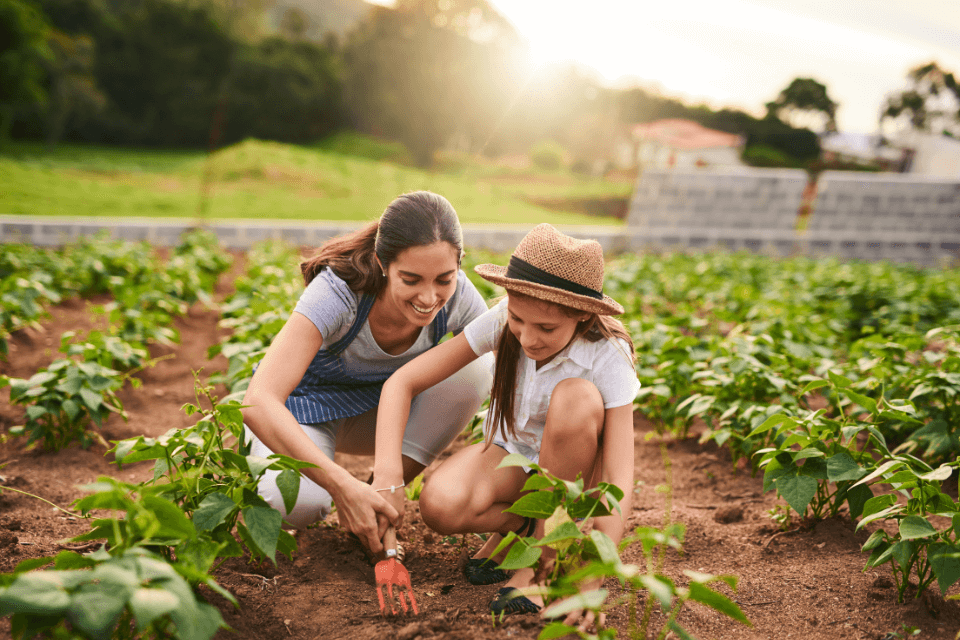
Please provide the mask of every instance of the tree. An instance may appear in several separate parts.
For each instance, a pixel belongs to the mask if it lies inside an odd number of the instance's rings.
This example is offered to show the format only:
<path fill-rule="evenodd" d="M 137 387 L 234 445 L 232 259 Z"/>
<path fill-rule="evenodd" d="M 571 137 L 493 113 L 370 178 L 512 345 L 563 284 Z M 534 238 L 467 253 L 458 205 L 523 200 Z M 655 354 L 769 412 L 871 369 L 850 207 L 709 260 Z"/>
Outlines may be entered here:
<path fill-rule="evenodd" d="M 805 126 L 814 130 L 833 132 L 837 131 L 836 120 L 836 110 L 839 105 L 829 97 L 826 86 L 811 78 L 794 78 L 775 100 L 766 104 L 768 116 L 797 127 Z"/>
<path fill-rule="evenodd" d="M 45 64 L 49 78 L 49 94 L 50 98 L 47 111 L 47 145 L 51 148 L 57 144 L 63 135 L 67 121 L 74 113 L 83 111 L 95 113 L 103 109 L 106 104 L 106 96 L 98 89 L 94 74 L 95 44 L 89 36 L 84 35 L 72 36 L 55 29 L 51 31 L 48 43 L 52 55 Z"/>
<path fill-rule="evenodd" d="M 43 63 L 50 55 L 47 45 L 49 26 L 40 10 L 27 0 L 0 0 L 0 147 L 8 143 L 14 115 L 17 108 L 45 102 L 44 77 Z"/>
<path fill-rule="evenodd" d="M 881 127 L 888 123 L 901 128 L 908 127 L 916 130 L 960 137 L 960 85 L 954 74 L 943 69 L 935 61 L 911 69 L 907 74 L 909 85 L 907 89 L 897 94 L 888 97 L 881 111 L 880 122 Z"/>
<path fill-rule="evenodd" d="M 343 48 L 345 97 L 354 126 L 360 130 L 397 139 L 404 143 L 418 165 L 429 166 L 436 152 L 453 136 L 485 141 L 496 125 L 497 117 L 517 92 L 509 89 L 512 77 L 506 61 L 513 30 L 484 0 L 403 0 L 393 9 L 376 6 L 349 36 Z"/>

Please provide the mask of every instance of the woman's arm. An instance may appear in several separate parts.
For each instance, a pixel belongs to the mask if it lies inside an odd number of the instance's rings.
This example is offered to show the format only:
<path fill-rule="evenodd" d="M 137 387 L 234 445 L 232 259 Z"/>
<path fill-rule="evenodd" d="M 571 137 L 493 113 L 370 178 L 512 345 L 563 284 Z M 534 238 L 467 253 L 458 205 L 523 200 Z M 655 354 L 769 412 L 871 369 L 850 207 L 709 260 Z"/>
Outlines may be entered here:
<path fill-rule="evenodd" d="M 322 334 L 307 317 L 294 311 L 281 329 L 268 349 L 244 396 L 243 404 L 248 406 L 243 410 L 244 422 L 271 451 L 316 464 L 318 468 L 304 468 L 302 473 L 329 492 L 336 504 L 345 527 L 367 541 L 369 548 L 376 553 L 381 549 L 380 539 L 382 535 L 376 517 L 378 511 L 393 521 L 397 516 L 396 510 L 365 484 L 359 481 L 332 460 L 311 441 L 295 418 L 285 406 L 286 399 L 300 381 L 323 342 Z"/>
<path fill-rule="evenodd" d="M 451 339 L 423 353 L 399 369 L 384 383 L 378 408 L 373 487 L 378 488 L 390 487 L 403 483 L 402 456 L 402 442 L 412 400 L 416 395 L 449 377 L 477 358 L 463 332 Z M 402 508 L 402 493 L 390 500 L 395 507 Z M 390 493 L 383 493 L 390 499 Z"/>

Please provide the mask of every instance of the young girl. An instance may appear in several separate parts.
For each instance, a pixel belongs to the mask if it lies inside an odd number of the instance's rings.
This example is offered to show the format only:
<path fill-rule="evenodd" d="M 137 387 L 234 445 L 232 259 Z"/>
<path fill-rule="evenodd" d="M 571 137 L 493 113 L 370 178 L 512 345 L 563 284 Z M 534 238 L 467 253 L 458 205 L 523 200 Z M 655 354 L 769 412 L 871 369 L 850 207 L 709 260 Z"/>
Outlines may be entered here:
<path fill-rule="evenodd" d="M 611 516 L 597 518 L 593 526 L 619 543 L 632 505 L 634 450 L 632 403 L 640 386 L 635 371 L 632 343 L 622 324 L 609 316 L 623 312 L 621 305 L 602 293 L 604 261 L 600 244 L 567 237 L 548 224 L 540 224 L 521 241 L 506 268 L 490 265 L 476 266 L 477 274 L 507 290 L 506 298 L 468 326 L 462 334 L 428 352 L 398 370 L 384 386 L 379 408 L 374 476 L 376 486 L 390 486 L 401 481 L 400 450 L 408 415 L 406 409 L 412 397 L 488 353 L 496 352 L 496 364 L 489 411 L 484 427 L 487 441 L 460 450 L 434 470 L 420 497 L 420 511 L 426 525 L 443 534 L 494 532 L 466 569 L 467 577 L 477 585 L 507 579 L 488 556 L 507 532 L 543 537 L 542 523 L 504 512 L 521 494 L 529 469 L 496 467 L 508 453 L 521 453 L 560 478 L 572 480 L 580 473 L 592 487 L 601 479 L 624 490 L 619 512 L 610 504 Z M 530 569 L 516 572 L 490 605 L 493 612 L 539 611 L 538 597 L 520 597 L 512 590 L 533 585 L 534 573 Z M 403 494 L 388 496 L 395 508 L 402 511 Z M 576 612 L 568 617 L 570 624 L 582 614 Z"/>
<path fill-rule="evenodd" d="M 295 507 L 287 514 L 277 483 L 277 472 L 268 472 L 260 482 L 259 493 L 298 529 L 325 517 L 335 500 L 341 525 L 354 534 L 374 553 L 379 552 L 388 522 L 399 518 L 396 507 L 385 499 L 388 489 L 377 483 L 370 487 L 333 462 L 335 451 L 372 456 L 374 451 L 377 405 L 382 384 L 399 367 L 436 345 L 448 331 L 458 334 L 468 323 L 488 310 L 484 300 L 460 268 L 463 235 L 455 210 L 444 197 L 428 192 L 413 192 L 396 198 L 377 221 L 352 234 L 330 240 L 300 266 L 307 286 L 290 317 L 273 341 L 252 378 L 244 398 L 244 421 L 254 436 L 252 453 L 265 457 L 276 451 L 318 465 L 304 470 Z M 451 376 L 443 376 L 408 399 L 403 411 L 411 416 L 405 432 L 396 442 L 397 475 L 391 484 L 394 489 L 417 476 L 463 430 L 490 390 L 492 357 Z"/>

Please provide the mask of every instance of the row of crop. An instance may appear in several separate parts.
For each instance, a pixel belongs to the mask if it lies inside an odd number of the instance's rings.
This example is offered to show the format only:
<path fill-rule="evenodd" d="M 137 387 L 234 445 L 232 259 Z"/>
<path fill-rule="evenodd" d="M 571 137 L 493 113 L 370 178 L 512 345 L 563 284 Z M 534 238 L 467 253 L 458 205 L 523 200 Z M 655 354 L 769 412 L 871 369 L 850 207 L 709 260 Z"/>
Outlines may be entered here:
<path fill-rule="evenodd" d="M 89 519 L 94 510 L 112 510 L 118 516 L 93 519 L 89 531 L 73 539 L 77 542 L 100 540 L 105 542 L 97 551 L 83 555 L 70 551 L 22 562 L 12 573 L 0 576 L 0 616 L 12 616 L 12 636 L 25 639 L 39 634 L 53 637 L 104 638 L 165 637 L 207 640 L 225 624 L 219 611 L 196 594 L 204 585 L 236 604 L 232 595 L 217 584 L 211 573 L 227 558 L 243 555 L 274 560 L 277 551 L 291 556 L 296 547 L 295 539 L 281 527 L 281 515 L 256 494 L 257 481 L 269 469 L 281 471 L 277 482 L 290 509 L 298 493 L 301 463 L 280 455 L 265 459 L 250 455 L 243 443 L 243 424 L 238 402 L 220 400 L 197 379 L 197 403 L 184 406 L 185 413 L 199 417 L 193 426 L 172 430 L 158 438 L 141 436 L 117 442 L 111 450 L 118 465 L 154 461 L 153 479 L 133 485 L 108 477 L 84 488 L 91 494 L 75 502 L 76 516 Z M 105 405 L 119 374 L 97 360 L 110 355 L 87 342 L 80 344 L 66 337 L 63 351 L 69 356 L 28 380 L 11 380 L 17 400 L 27 403 L 28 421 L 39 401 L 57 403 L 35 388 L 66 395 L 76 386 L 73 379 L 50 384 L 64 361 L 94 374 L 101 389 L 79 388 L 78 394 L 99 409 Z M 216 275 L 228 265 L 207 233 L 188 236 L 167 263 L 164 280 L 203 283 L 194 299 L 208 296 Z M 168 295 L 151 297 L 150 292 L 165 291 L 159 281 L 119 282 L 114 284 L 128 291 L 142 287 L 142 293 L 118 297 L 110 318 L 150 317 L 156 323 L 151 333 L 141 334 L 141 346 L 158 339 L 157 329 L 170 327 L 173 312 L 187 300 Z M 291 250 L 272 245 L 251 252 L 251 269 L 237 282 L 238 290 L 227 306 L 228 313 L 261 309 L 261 292 L 270 291 L 280 266 L 296 265 Z M 112 324 L 110 338 L 131 337 L 131 323 Z M 62 441 L 38 421 L 39 439 Z M 233 336 L 251 342 L 240 326 Z M 95 399 L 90 393 L 97 389 L 106 393 Z"/>
<path fill-rule="evenodd" d="M 960 509 L 940 486 L 955 473 L 960 442 L 960 272 L 924 270 L 909 266 L 795 259 L 777 261 L 746 254 L 640 256 L 619 262 L 610 274 L 611 294 L 627 303 L 626 322 L 637 343 L 638 370 L 643 386 L 636 404 L 665 430 L 684 438 L 696 418 L 707 423 L 700 439 L 728 447 L 734 462 L 745 457 L 755 472 L 764 471 L 764 490 L 776 490 L 796 513 L 813 518 L 837 515 L 844 504 L 860 528 L 872 522 L 891 526 L 878 529 L 863 547 L 870 552 L 868 567 L 889 563 L 902 600 L 912 574 L 918 580 L 918 595 L 935 580 L 944 592 L 960 578 Z"/>
<path fill-rule="evenodd" d="M 100 426 L 111 413 L 124 414 L 117 392 L 126 382 L 139 383 L 131 374 L 148 365 L 150 344 L 170 344 L 180 339 L 172 326 L 174 318 L 184 314 L 192 302 L 209 300 L 219 275 L 232 263 L 229 255 L 218 250 L 216 240 L 210 232 L 197 230 L 185 234 L 167 259 L 157 256 L 147 243 L 132 243 L 98 237 L 55 251 L 9 244 L 0 251 L 0 268 L 4 326 L 0 336 L 4 341 L 8 332 L 36 322 L 44 315 L 46 306 L 70 295 L 112 294 L 113 300 L 99 309 L 107 317 L 108 329 L 92 330 L 83 335 L 69 332 L 61 336 L 60 352 L 64 355 L 26 380 L 0 376 L 0 386 L 11 386 L 10 403 L 25 407 L 25 423 L 10 430 L 11 435 L 27 435 L 29 444 L 38 443 L 45 449 L 59 449 L 78 439 L 84 447 L 100 436 L 91 429 L 92 424 Z"/>

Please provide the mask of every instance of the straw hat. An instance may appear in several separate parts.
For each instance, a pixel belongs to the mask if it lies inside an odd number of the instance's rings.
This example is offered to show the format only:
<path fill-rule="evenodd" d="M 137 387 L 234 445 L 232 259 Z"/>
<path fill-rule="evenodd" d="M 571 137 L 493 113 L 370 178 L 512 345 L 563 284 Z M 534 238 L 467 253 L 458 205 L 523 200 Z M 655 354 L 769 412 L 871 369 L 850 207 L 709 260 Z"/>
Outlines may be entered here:
<path fill-rule="evenodd" d="M 601 245 L 594 240 L 581 240 L 565 235 L 548 223 L 538 225 L 523 238 L 512 255 L 507 267 L 489 264 L 482 264 L 475 267 L 475 271 L 483 278 L 506 289 L 587 312 L 603 315 L 617 315 L 624 312 L 623 307 L 613 299 L 603 294 L 604 261 Z"/>

